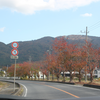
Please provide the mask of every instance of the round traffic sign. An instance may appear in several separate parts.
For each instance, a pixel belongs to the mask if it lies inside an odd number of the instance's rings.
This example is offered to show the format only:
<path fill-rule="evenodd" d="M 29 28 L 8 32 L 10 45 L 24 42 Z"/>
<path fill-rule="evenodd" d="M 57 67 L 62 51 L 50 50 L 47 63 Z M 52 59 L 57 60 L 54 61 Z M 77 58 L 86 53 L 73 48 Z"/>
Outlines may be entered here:
<path fill-rule="evenodd" d="M 12 49 L 11 53 L 13 56 L 17 56 L 18 54 L 18 50 L 16 49 Z"/>
<path fill-rule="evenodd" d="M 14 48 L 18 48 L 19 45 L 18 42 L 13 42 L 11 46 Z"/>

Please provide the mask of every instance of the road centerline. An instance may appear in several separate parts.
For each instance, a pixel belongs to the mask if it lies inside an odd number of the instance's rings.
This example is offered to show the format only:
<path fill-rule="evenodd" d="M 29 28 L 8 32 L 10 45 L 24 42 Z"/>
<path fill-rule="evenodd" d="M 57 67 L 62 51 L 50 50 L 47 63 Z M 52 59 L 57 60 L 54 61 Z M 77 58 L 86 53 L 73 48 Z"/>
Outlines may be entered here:
<path fill-rule="evenodd" d="M 63 92 L 68 94 L 74 97 L 79 98 L 80 98 L 80 97 L 70 93 L 61 89 L 48 85 L 44 85 L 50 87 Z"/>

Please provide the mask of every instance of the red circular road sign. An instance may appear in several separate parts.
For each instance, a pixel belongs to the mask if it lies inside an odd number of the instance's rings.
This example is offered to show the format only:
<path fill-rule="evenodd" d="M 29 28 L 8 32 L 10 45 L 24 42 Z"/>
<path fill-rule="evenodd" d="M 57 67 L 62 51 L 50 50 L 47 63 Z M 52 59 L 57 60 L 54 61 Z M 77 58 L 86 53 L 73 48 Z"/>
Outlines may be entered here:
<path fill-rule="evenodd" d="M 16 49 L 12 49 L 11 53 L 13 56 L 17 56 L 18 54 L 18 50 Z"/>
<path fill-rule="evenodd" d="M 14 42 L 11 44 L 12 48 L 18 48 L 19 45 L 18 42 Z"/>

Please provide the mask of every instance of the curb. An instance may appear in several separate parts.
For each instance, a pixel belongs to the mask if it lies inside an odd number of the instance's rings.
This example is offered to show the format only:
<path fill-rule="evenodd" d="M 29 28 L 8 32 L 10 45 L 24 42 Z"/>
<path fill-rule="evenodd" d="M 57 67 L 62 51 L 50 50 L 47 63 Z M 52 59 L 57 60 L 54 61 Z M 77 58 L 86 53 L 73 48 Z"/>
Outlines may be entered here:
<path fill-rule="evenodd" d="M 61 82 L 53 81 L 49 81 L 37 80 L 29 80 L 31 81 L 35 81 L 44 82 L 49 82 L 58 83 L 67 84 L 74 85 L 78 85 L 80 84 L 76 84 L 72 82 L 73 83 L 67 82 Z M 96 85 L 83 84 L 82 86 L 87 87 L 93 88 L 100 89 L 100 86 Z"/>
<path fill-rule="evenodd" d="M 100 89 L 100 86 L 96 85 L 95 85 L 83 84 L 83 86 L 88 87 L 99 89 Z"/>
<path fill-rule="evenodd" d="M 12 95 L 18 96 L 22 96 L 23 94 L 23 92 L 24 90 L 22 85 L 20 85 L 20 88 Z"/>
<path fill-rule="evenodd" d="M 18 90 L 10 94 L 17 96 L 22 96 L 23 94 L 23 90 L 24 90 L 22 85 L 18 84 L 20 83 L 15 82 L 15 83 L 19 88 Z M 0 81 L 10 83 L 14 83 L 14 82 L 4 80 L 0 80 Z"/>
<path fill-rule="evenodd" d="M 36 80 L 27 80 L 29 81 L 33 81 L 46 82 L 50 82 L 57 83 L 68 84 L 75 85 L 75 83 L 71 82 L 72 83 L 68 82 L 62 82 L 52 81 L 48 81 Z"/>

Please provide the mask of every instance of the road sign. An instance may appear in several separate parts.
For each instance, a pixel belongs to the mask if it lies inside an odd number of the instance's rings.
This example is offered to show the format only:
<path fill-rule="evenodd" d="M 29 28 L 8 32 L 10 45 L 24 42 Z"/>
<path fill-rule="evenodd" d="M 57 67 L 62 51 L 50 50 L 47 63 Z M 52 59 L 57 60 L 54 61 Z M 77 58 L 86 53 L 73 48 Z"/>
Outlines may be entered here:
<path fill-rule="evenodd" d="M 18 50 L 16 49 L 12 49 L 11 53 L 13 56 L 17 56 L 18 54 Z"/>
<path fill-rule="evenodd" d="M 18 59 L 18 56 L 15 56 L 11 55 L 10 58 L 13 59 Z"/>
<path fill-rule="evenodd" d="M 10 45 L 14 48 L 18 48 L 19 45 L 18 42 L 14 42 Z"/>
<path fill-rule="evenodd" d="M 14 74 L 14 92 L 15 90 L 15 83 L 16 71 L 16 59 L 18 59 L 18 55 L 17 57 L 18 53 L 18 50 L 17 49 L 19 45 L 18 42 L 14 42 L 11 44 L 12 48 L 15 48 L 11 50 L 13 51 L 11 51 L 12 56 L 11 54 L 11 59 L 15 59 L 15 63 Z"/>

